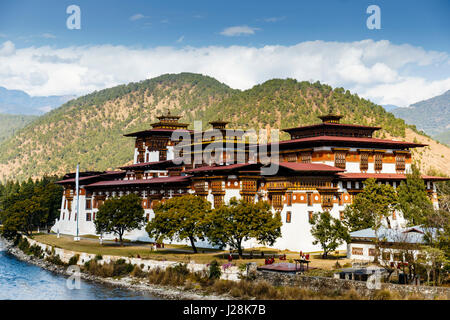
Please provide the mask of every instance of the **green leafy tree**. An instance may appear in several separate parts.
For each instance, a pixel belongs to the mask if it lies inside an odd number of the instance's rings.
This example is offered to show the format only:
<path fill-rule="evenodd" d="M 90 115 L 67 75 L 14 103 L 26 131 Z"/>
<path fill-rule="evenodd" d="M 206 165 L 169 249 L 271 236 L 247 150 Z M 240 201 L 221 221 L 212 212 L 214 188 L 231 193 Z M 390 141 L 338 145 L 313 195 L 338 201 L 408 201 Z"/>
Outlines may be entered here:
<path fill-rule="evenodd" d="M 346 225 L 350 232 L 368 228 L 378 229 L 381 225 L 382 219 L 386 218 L 388 223 L 390 223 L 388 219 L 398 206 L 398 198 L 393 186 L 382 184 L 377 184 L 375 179 L 367 179 L 364 184 L 364 190 L 355 197 L 353 203 L 345 209 L 343 222 Z"/>
<path fill-rule="evenodd" d="M 434 285 L 440 285 L 441 283 L 443 274 L 445 274 L 448 269 L 449 261 L 444 252 L 444 251 L 438 248 L 427 246 L 424 247 L 420 255 L 418 260 L 420 264 L 424 267 L 427 273 L 427 281 L 429 284 L 430 278 L 430 274 L 434 275 L 433 276 L 433 281 Z M 447 266 L 447 268 L 444 267 Z"/>
<path fill-rule="evenodd" d="M 5 215 L 4 224 L 5 229 L 12 233 L 17 232 L 24 232 L 26 235 L 31 236 L 33 231 L 36 226 L 40 225 L 45 218 L 45 208 L 41 206 L 40 200 L 36 197 L 33 197 L 30 199 L 21 200 L 16 202 L 10 207 L 5 211 Z"/>
<path fill-rule="evenodd" d="M 362 192 L 355 197 L 353 203 L 344 210 L 344 217 L 343 222 L 349 231 L 355 231 L 367 228 L 372 228 L 375 232 L 375 262 L 377 262 L 380 250 L 379 249 L 379 240 L 378 231 L 382 224 L 383 219 L 386 219 L 388 226 L 391 224 L 389 218 L 398 207 L 398 197 L 395 189 L 391 186 L 382 183 L 378 184 L 375 179 L 367 179 L 364 184 L 364 188 Z"/>
<path fill-rule="evenodd" d="M 326 258 L 329 252 L 334 250 L 341 244 L 350 240 L 349 234 L 347 228 L 342 224 L 340 220 L 333 217 L 331 215 L 328 211 L 313 214 L 310 224 L 312 225 L 311 229 L 311 233 L 315 239 L 312 244 L 320 244 L 323 250 L 323 257 Z"/>
<path fill-rule="evenodd" d="M 94 221 L 97 233 L 107 233 L 111 232 L 117 235 L 119 238 L 121 245 L 123 245 L 123 234 L 127 231 L 143 227 L 145 223 L 144 210 L 141 204 L 141 199 L 138 195 L 131 193 L 131 194 L 123 196 L 119 198 L 112 198 L 107 200 L 100 206 Z"/>
<path fill-rule="evenodd" d="M 59 208 L 61 203 L 62 191 L 62 187 L 53 183 L 57 180 L 57 177 L 43 177 L 42 179 L 34 181 L 30 179 L 21 183 L 8 182 L 0 188 L 0 219 L 5 226 L 4 231 L 11 237 L 20 232 L 30 235 L 35 228 L 52 224 L 59 214 Z"/>
<path fill-rule="evenodd" d="M 273 245 L 277 238 L 281 237 L 281 217 L 279 212 L 273 214 L 270 205 L 264 201 L 260 201 L 256 203 L 252 203 L 231 198 L 229 205 L 221 206 L 213 210 L 209 218 L 207 237 L 212 244 L 223 246 L 227 245 L 234 249 L 237 249 L 240 257 L 242 257 L 242 242 L 253 238 L 263 244 Z"/>
<path fill-rule="evenodd" d="M 411 165 L 412 172 L 407 174 L 406 182 L 402 181 L 400 185 L 397 189 L 399 203 L 399 207 L 408 223 L 408 225 L 420 225 L 424 223 L 427 216 L 433 212 L 433 206 L 427 194 L 425 184 L 421 176 L 419 168 L 415 165 Z"/>
<path fill-rule="evenodd" d="M 175 197 L 169 199 L 163 203 L 159 203 L 154 207 L 155 216 L 147 225 L 146 230 L 150 237 L 156 238 L 157 240 L 170 239 L 184 240 L 189 239 L 194 253 L 198 253 L 195 245 L 195 241 L 200 240 L 204 240 L 205 236 L 205 220 L 211 209 L 211 203 L 204 198 L 192 195 L 183 195 L 185 196 Z"/>

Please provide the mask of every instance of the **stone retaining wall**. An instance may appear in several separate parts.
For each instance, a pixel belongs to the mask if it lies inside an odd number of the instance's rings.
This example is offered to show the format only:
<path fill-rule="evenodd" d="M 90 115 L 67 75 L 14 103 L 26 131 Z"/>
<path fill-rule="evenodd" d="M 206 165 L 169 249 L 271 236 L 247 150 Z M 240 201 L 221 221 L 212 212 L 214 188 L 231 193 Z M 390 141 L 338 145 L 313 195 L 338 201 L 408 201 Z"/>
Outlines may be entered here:
<path fill-rule="evenodd" d="M 276 286 L 297 286 L 314 291 L 333 291 L 340 292 L 353 289 L 360 295 L 366 297 L 371 297 L 375 293 L 376 289 L 368 289 L 367 282 L 332 278 L 307 276 L 296 274 L 279 273 L 267 271 L 253 271 L 257 280 L 265 280 Z M 384 289 L 398 294 L 402 297 L 415 294 L 421 295 L 427 299 L 443 298 L 450 299 L 450 288 L 440 287 L 404 285 L 381 283 L 381 290 Z"/>
<path fill-rule="evenodd" d="M 59 257 L 64 263 L 68 263 L 70 259 L 77 254 L 79 255 L 78 265 L 83 265 L 90 260 L 95 259 L 96 255 L 87 253 L 68 250 L 41 243 L 35 240 L 25 236 L 22 236 L 27 239 L 30 245 L 34 245 L 38 246 L 43 250 L 45 255 L 48 256 L 48 252 L 54 251 L 54 255 Z M 120 256 L 103 255 L 101 260 L 97 263 L 108 263 L 112 261 L 116 261 L 120 259 L 124 259 L 128 263 L 139 266 L 145 271 L 147 271 L 159 268 L 164 270 L 169 267 L 179 264 L 179 262 L 171 261 L 162 261 L 136 258 L 132 258 Z M 239 279 L 240 272 L 237 266 L 232 266 L 222 271 L 221 279 L 228 280 L 238 281 Z M 199 264 L 191 262 L 187 264 L 187 268 L 192 272 L 202 271 L 207 269 L 206 264 Z"/>

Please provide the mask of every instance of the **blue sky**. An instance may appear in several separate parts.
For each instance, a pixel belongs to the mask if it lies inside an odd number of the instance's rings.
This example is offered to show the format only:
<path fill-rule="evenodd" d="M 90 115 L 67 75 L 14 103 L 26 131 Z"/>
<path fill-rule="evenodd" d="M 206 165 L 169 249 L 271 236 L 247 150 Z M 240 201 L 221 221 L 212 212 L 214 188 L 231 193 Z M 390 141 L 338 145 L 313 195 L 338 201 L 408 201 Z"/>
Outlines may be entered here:
<path fill-rule="evenodd" d="M 111 44 L 133 46 L 175 46 L 242 45 L 261 46 L 269 44 L 290 45 L 303 41 L 313 40 L 338 41 L 353 41 L 370 38 L 376 40 L 387 39 L 394 43 L 406 43 L 432 50 L 450 51 L 449 31 L 450 27 L 450 1 L 362 1 L 358 0 L 324 1 L 145 1 L 120 1 L 116 0 L 76 1 L 47 0 L 42 1 L 2 0 L 0 4 L 0 33 L 15 41 L 17 47 L 46 44 L 60 46 L 95 44 Z M 72 4 L 80 5 L 82 15 L 82 30 L 68 30 L 64 24 L 67 18 L 66 7 Z M 368 30 L 365 23 L 368 16 L 365 9 L 372 4 L 376 4 L 381 8 L 382 18 L 382 30 Z M 244 25 L 254 28 L 258 28 L 252 36 L 236 37 L 227 37 L 220 34 L 226 27 Z M 143 15 L 140 19 L 130 21 L 130 17 L 138 14 Z M 41 34 L 51 34 L 57 38 L 42 38 Z M 182 42 L 177 42 L 180 37 L 184 37 Z"/>
<path fill-rule="evenodd" d="M 21 89 L 33 95 L 62 94 L 81 94 L 123 83 L 141 80 L 164 73 L 188 71 L 211 75 L 235 88 L 245 89 L 274 77 L 291 77 L 301 80 L 319 80 L 334 86 L 343 86 L 380 104 L 396 104 L 404 106 L 450 89 L 450 1 L 365 1 L 357 0 L 323 1 L 147 1 L 140 0 L 117 1 L 61 1 L 12 1 L 0 0 L 0 85 L 12 89 Z M 66 29 L 66 7 L 76 3 L 81 9 L 81 30 Z M 366 26 L 368 5 L 378 5 L 381 10 L 381 30 L 369 30 Z"/>

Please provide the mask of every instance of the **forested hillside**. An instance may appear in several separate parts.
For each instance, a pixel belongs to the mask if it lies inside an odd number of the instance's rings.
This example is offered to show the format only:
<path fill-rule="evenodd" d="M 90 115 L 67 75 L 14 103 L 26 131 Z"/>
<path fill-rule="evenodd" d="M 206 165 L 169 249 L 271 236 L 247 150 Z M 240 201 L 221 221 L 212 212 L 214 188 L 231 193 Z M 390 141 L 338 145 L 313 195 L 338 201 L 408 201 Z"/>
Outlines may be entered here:
<path fill-rule="evenodd" d="M 205 123 L 217 119 L 231 121 L 230 127 L 235 126 L 246 128 L 282 128 L 317 123 L 317 116 L 326 113 L 332 107 L 336 112 L 344 115 L 343 122 L 376 125 L 385 128 L 376 134 L 380 137 L 394 137 L 402 140 L 408 132 L 414 132 L 401 120 L 396 118 L 381 107 L 341 88 L 334 88 L 320 83 L 300 82 L 290 79 L 274 79 L 244 91 L 234 90 L 212 78 L 198 74 L 183 73 L 166 75 L 136 83 L 132 83 L 98 91 L 71 101 L 41 117 L 15 135 L 0 145 L 0 179 L 11 178 L 25 179 L 31 176 L 37 177 L 46 174 L 62 174 L 68 171 L 73 171 L 78 160 L 83 170 L 100 170 L 111 169 L 132 161 L 134 142 L 132 138 L 123 137 L 124 133 L 151 128 L 150 124 L 155 121 L 157 116 L 170 109 L 171 113 L 182 116 L 181 121 L 190 123 L 194 120 L 201 120 Z"/>
<path fill-rule="evenodd" d="M 20 129 L 24 127 L 33 120 L 37 118 L 37 116 L 21 115 L 0 114 L 0 143 L 11 136 Z"/>

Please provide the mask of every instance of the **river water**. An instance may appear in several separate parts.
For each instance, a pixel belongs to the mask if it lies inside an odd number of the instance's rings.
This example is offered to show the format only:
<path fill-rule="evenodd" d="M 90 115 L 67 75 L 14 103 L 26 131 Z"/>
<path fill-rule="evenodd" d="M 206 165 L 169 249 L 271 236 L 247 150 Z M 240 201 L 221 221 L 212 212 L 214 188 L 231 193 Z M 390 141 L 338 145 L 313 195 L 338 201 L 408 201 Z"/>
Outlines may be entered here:
<path fill-rule="evenodd" d="M 10 299 L 15 300 L 33 300 L 37 299 L 42 300 L 106 300 L 115 299 L 124 300 L 129 299 L 144 300 L 152 300 L 159 299 L 149 294 L 137 292 L 81 280 L 80 289 L 69 289 L 67 285 L 67 278 L 62 275 L 53 273 L 36 266 L 21 261 L 10 255 L 6 251 L 5 245 L 0 239 L 0 300 Z"/>

